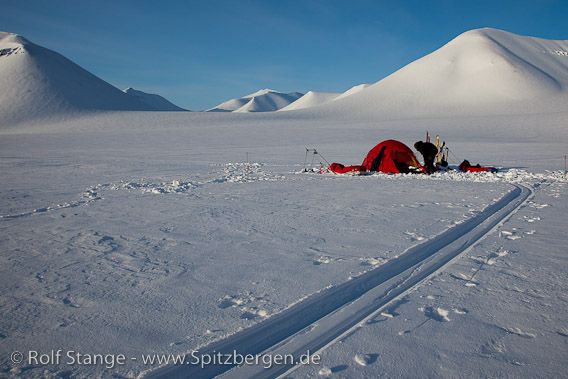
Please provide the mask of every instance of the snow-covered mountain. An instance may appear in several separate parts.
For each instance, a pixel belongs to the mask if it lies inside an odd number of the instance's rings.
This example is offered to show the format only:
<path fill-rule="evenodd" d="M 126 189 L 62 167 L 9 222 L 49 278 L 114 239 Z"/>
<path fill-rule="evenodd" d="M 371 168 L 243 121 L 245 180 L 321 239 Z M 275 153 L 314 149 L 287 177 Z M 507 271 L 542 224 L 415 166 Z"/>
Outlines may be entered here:
<path fill-rule="evenodd" d="M 21 36 L 12 33 L 0 32 L 0 110 L 0 125 L 10 125 L 24 120 L 54 116 L 64 116 L 68 114 L 88 110 L 152 110 L 147 105 L 141 102 L 136 98 L 125 93 L 85 70 L 62 55 L 33 43 Z"/>
<path fill-rule="evenodd" d="M 321 106 L 311 111 L 335 116 L 364 115 L 379 117 L 435 116 L 543 112 L 565 110 L 568 106 L 568 41 L 552 40 L 521 36 L 501 30 L 486 28 L 465 32 L 434 52 L 413 62 L 373 85 L 355 94 Z"/>
<path fill-rule="evenodd" d="M 344 93 L 308 91 L 305 95 L 299 92 L 287 93 L 282 93 L 268 89 L 264 89 L 238 99 L 232 99 L 217 106 L 207 111 L 226 112 L 236 112 L 240 113 L 251 112 L 263 112 L 295 110 L 309 108 L 349 96 L 359 92 L 369 86 L 369 84 L 363 84 L 352 87 Z"/>
<path fill-rule="evenodd" d="M 298 92 L 284 93 L 268 89 L 263 89 L 253 93 L 236 99 L 232 99 L 222 103 L 213 108 L 208 110 L 210 112 L 237 112 L 241 113 L 248 112 L 269 112 L 278 110 L 292 103 L 303 96 L 303 94 Z"/>
<path fill-rule="evenodd" d="M 314 107 L 331 101 L 341 95 L 341 93 L 333 92 L 321 92 L 309 91 L 303 96 L 294 102 L 283 108 L 279 111 L 287 111 L 296 110 Z"/>
<path fill-rule="evenodd" d="M 172 103 L 160 95 L 147 93 L 130 87 L 124 90 L 125 93 L 134 97 L 146 105 L 150 108 L 157 111 L 186 111 L 186 110 Z"/>

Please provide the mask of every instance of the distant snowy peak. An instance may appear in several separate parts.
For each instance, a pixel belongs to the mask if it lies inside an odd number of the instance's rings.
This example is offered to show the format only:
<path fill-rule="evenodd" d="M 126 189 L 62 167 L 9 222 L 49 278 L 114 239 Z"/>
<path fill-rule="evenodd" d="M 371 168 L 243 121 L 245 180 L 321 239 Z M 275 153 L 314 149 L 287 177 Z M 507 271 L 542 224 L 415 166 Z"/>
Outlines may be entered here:
<path fill-rule="evenodd" d="M 0 56 L 7 56 L 15 54 L 21 54 L 25 53 L 25 47 L 29 42 L 23 37 L 16 34 L 4 32 L 0 32 Z"/>
<path fill-rule="evenodd" d="M 237 99 L 232 99 L 221 104 L 209 110 L 211 112 L 235 112 L 239 113 L 256 112 L 271 112 L 276 111 L 292 103 L 303 96 L 303 94 L 298 92 L 284 93 L 268 89 L 264 89 Z"/>
<path fill-rule="evenodd" d="M 153 110 L 160 111 L 186 111 L 186 110 L 172 103 L 160 95 L 147 93 L 130 87 L 124 90 L 125 93 L 136 98 L 143 103 Z"/>
<path fill-rule="evenodd" d="M 242 97 L 245 98 L 250 98 L 263 95 L 270 93 L 279 93 L 279 91 L 277 91 L 270 89 L 262 89 L 260 90 L 255 92 L 251 94 Z"/>
<path fill-rule="evenodd" d="M 551 112 L 562 111 L 568 108 L 568 41 L 552 40 L 522 36 L 496 29 L 485 28 L 465 32 L 435 51 L 411 63 L 382 80 L 361 91 L 318 108 L 319 114 L 348 115 L 353 114 L 386 117 L 445 116 L 462 115 L 511 114 L 534 112 Z"/>
<path fill-rule="evenodd" d="M 331 92 L 323 92 L 309 91 L 303 96 L 294 102 L 284 108 L 280 109 L 280 111 L 285 111 L 296 110 L 315 107 L 324 104 L 333 100 L 342 94 L 341 93 Z"/>
<path fill-rule="evenodd" d="M 222 103 L 214 107 L 207 110 L 205 111 L 210 112 L 232 112 L 240 108 L 250 101 L 250 98 L 241 97 L 243 98 L 238 98 L 229 100 Z"/>
<path fill-rule="evenodd" d="M 335 101 L 352 95 L 358 93 L 362 91 L 370 86 L 370 84 L 361 84 L 352 87 L 346 91 L 342 93 L 330 92 L 323 92 L 309 91 L 306 95 L 290 105 L 280 110 L 282 111 L 287 111 L 305 109 L 315 107 Z"/>

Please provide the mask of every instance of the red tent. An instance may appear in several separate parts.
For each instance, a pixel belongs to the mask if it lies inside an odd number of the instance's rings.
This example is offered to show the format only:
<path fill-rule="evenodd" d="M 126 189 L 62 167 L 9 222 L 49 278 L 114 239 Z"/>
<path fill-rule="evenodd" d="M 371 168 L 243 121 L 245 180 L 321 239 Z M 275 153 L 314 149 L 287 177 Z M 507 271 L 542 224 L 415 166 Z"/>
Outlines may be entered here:
<path fill-rule="evenodd" d="M 368 171 L 375 171 L 387 173 L 405 173 L 409 172 L 411 167 L 421 168 L 422 167 L 414 154 L 410 148 L 401 142 L 394 140 L 386 140 L 375 146 L 368 154 L 362 164 L 366 169 Z"/>
<path fill-rule="evenodd" d="M 410 172 L 412 168 L 422 168 L 416 157 L 410 148 L 401 142 L 394 140 L 387 140 L 380 143 L 370 150 L 361 166 L 349 166 L 345 167 L 341 164 L 333 163 L 330 165 L 329 170 L 338 174 L 349 173 L 364 171 L 390 173 L 406 173 Z"/>

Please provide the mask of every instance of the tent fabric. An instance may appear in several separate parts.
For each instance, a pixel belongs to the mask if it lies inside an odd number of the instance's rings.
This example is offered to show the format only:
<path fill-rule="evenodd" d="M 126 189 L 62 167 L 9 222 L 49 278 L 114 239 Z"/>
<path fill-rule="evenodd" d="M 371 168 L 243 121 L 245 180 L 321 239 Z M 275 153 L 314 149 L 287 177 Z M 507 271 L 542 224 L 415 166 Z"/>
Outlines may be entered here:
<path fill-rule="evenodd" d="M 365 167 L 357 165 L 353 166 L 345 166 L 339 163 L 332 163 L 329 167 L 328 169 L 334 173 L 339 174 L 352 174 L 356 175 L 366 171 Z"/>
<path fill-rule="evenodd" d="M 363 162 L 361 166 L 347 166 L 337 163 L 332 163 L 328 169 L 332 172 L 339 174 L 369 172 L 398 173 L 407 173 L 411 171 L 411 168 L 423 168 L 410 148 L 401 142 L 394 140 L 387 140 L 380 143 L 370 150 Z"/>
<path fill-rule="evenodd" d="M 362 164 L 367 171 L 376 171 L 386 173 L 409 173 L 411 167 L 423 168 L 410 148 L 401 142 L 396 140 L 387 140 L 380 143 L 370 150 Z"/>
<path fill-rule="evenodd" d="M 472 166 L 468 160 L 464 160 L 459 166 L 459 170 L 463 172 L 495 172 L 499 171 L 494 167 L 488 166 L 485 167 L 478 164 L 474 166 Z"/>

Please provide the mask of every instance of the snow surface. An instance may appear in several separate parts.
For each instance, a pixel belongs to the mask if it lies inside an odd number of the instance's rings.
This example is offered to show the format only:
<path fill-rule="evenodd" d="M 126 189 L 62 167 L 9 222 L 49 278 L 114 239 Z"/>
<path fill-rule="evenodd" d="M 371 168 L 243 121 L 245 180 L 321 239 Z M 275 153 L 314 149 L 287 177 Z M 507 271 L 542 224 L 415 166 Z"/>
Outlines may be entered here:
<path fill-rule="evenodd" d="M 346 91 L 335 98 L 332 100 L 335 101 L 341 99 L 359 92 L 365 89 L 371 85 L 369 84 L 364 83 L 364 84 L 357 85 L 352 87 Z"/>
<path fill-rule="evenodd" d="M 4 130 L 0 139 L 2 172 L 0 214 L 2 296 L 0 303 L 4 317 L 0 325 L 3 372 L 38 378 L 53 373 L 135 375 L 150 368 L 134 362 L 117 368 L 52 366 L 14 368 L 7 360 L 11 350 L 72 348 L 88 352 L 114 352 L 136 357 L 145 352 L 184 353 L 268 318 L 330 285 L 337 285 L 394 259 L 408 248 L 428 239 L 476 214 L 510 190 L 508 182 L 551 183 L 557 196 L 535 201 L 549 206 L 530 212 L 532 235 L 507 222 L 502 229 L 525 238 L 501 240 L 515 243 L 516 256 L 530 258 L 539 253 L 543 270 L 529 287 L 521 278 L 533 273 L 528 262 L 514 271 L 515 275 L 499 275 L 501 286 L 545 292 L 551 277 L 565 278 L 566 257 L 558 253 L 548 266 L 546 245 L 566 242 L 562 228 L 541 230 L 536 227 L 547 211 L 565 202 L 566 188 L 561 175 L 542 171 L 560 168 L 565 138 L 542 133 L 530 142 L 520 132 L 506 139 L 494 138 L 495 129 L 516 128 L 521 120 L 514 117 L 494 119 L 423 120 L 418 123 L 360 123 L 350 126 L 351 139 L 344 142 L 345 126 L 340 122 L 288 119 L 272 113 L 265 116 L 204 113 L 121 113 L 95 115 L 63 122 Z M 410 145 L 424 130 L 442 125 L 442 130 L 457 127 L 450 146 L 471 160 L 513 168 L 500 175 L 438 174 L 430 177 L 387 175 L 352 177 L 297 173 L 303 166 L 305 144 L 317 146 L 326 159 L 357 163 L 379 139 L 398 137 Z M 326 368 L 347 365 L 349 378 L 401 365 L 396 354 L 384 356 L 393 342 L 378 337 L 361 339 L 377 346 L 339 350 L 349 359 L 324 355 Z M 410 300 L 409 311 L 427 306 L 449 310 L 447 325 L 474 315 L 493 316 L 494 303 L 483 296 L 472 303 L 455 300 L 455 308 L 466 314 L 453 313 L 453 298 L 470 289 L 457 279 L 445 290 L 447 302 Z M 523 315 L 524 323 L 513 321 L 498 325 L 534 334 L 538 332 L 542 313 L 558 315 L 548 326 L 557 331 L 565 327 L 566 302 L 555 300 L 550 307 L 537 303 Z M 477 333 L 464 335 L 456 331 L 437 334 L 453 349 L 466 335 L 472 347 L 503 336 L 503 329 L 473 321 Z M 536 337 L 523 351 L 549 351 L 548 339 Z M 425 347 L 412 349 L 414 333 L 399 337 L 400 328 L 394 328 L 392 337 L 409 338 L 407 354 L 421 354 Z M 353 361 L 356 354 L 380 354 L 375 363 L 362 366 Z M 492 364 L 505 372 L 518 373 L 496 355 Z M 421 365 L 404 366 L 410 376 L 421 376 Z M 539 115 L 541 131 L 557 120 Z M 566 225 L 560 213 L 550 213 L 550 222 Z M 492 287 L 477 273 L 476 288 Z M 409 317 L 392 308 L 393 322 Z M 477 349 L 465 350 L 463 360 L 474 359 Z M 560 334 L 552 348 L 565 353 Z M 562 375 L 561 363 L 546 370 Z M 483 120 L 493 128 L 470 128 Z M 543 367 L 548 361 L 534 359 L 533 367 Z M 541 245 L 538 251 L 528 243 L 529 239 Z M 429 321 L 420 331 L 439 324 Z M 356 366 L 370 371 L 353 371 Z"/>
<path fill-rule="evenodd" d="M 0 375 L 22 377 L 135 377 L 158 367 L 144 365 L 139 358 L 142 353 L 187 353 L 281 314 L 292 307 L 388 265 L 396 265 L 405 251 L 420 251 L 420 244 L 434 245 L 440 235 L 454 231 L 509 197 L 517 184 L 532 189 L 533 196 L 482 240 L 425 280 L 404 293 L 322 350 L 322 364 L 298 367 L 291 377 L 565 377 L 568 327 L 566 228 L 568 179 L 562 171 L 568 138 L 568 113 L 563 105 L 566 74 L 562 55 L 532 53 L 537 45 L 542 49 L 565 49 L 566 42 L 534 39 L 489 29 L 466 33 L 432 55 L 349 97 L 303 111 L 236 114 L 208 112 L 142 112 L 66 113 L 64 120 L 44 119 L 0 129 L 0 313 Z M 464 160 L 502 167 L 500 174 L 377 175 L 353 177 L 301 171 L 306 165 L 318 169 L 328 162 L 359 163 L 376 142 L 395 137 L 410 146 L 428 131 L 447 141 L 452 166 Z M 482 76 L 525 91 L 515 100 L 488 81 L 471 82 L 446 67 L 444 90 L 454 86 L 456 102 L 470 95 L 461 92 L 462 79 L 483 97 L 446 110 L 442 96 L 422 93 L 418 108 L 398 108 L 376 88 L 393 89 L 392 100 L 403 92 L 395 86 L 423 66 L 427 85 L 442 84 L 442 74 L 434 76 L 438 56 L 456 59 L 445 66 L 475 71 L 459 59 L 470 49 L 481 49 L 471 56 L 479 64 L 494 59 Z M 10 352 L 59 349 L 93 353 L 118 353 L 139 359 L 108 370 L 101 366 L 11 364 Z M 0 55 L 2 71 L 17 59 L 28 63 L 20 38 L 2 38 L 11 55 Z M 502 59 L 512 59 L 511 51 L 518 58 L 508 72 Z M 323 155 L 306 156 L 306 147 L 315 148 Z M 421 86 L 407 98 L 418 99 Z M 240 375 L 238 368 L 226 375 Z"/>
<path fill-rule="evenodd" d="M 147 93 L 130 87 L 126 89 L 125 88 L 124 92 L 136 98 L 141 102 L 147 105 L 149 109 L 157 111 L 184 111 L 186 110 L 172 103 L 160 95 Z"/>
<path fill-rule="evenodd" d="M 270 112 L 278 110 L 290 104 L 303 96 L 303 94 L 298 92 L 284 93 L 269 89 L 263 89 L 256 92 L 237 99 L 232 99 L 222 103 L 213 108 L 208 110 L 208 112 L 236 112 L 240 113 L 257 112 Z"/>

